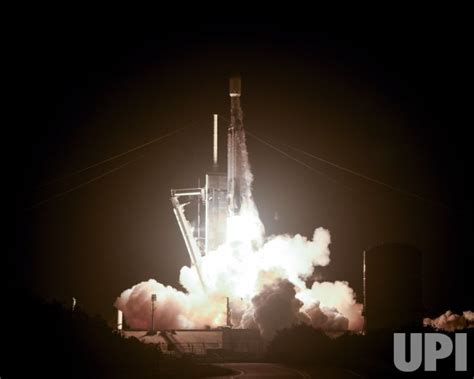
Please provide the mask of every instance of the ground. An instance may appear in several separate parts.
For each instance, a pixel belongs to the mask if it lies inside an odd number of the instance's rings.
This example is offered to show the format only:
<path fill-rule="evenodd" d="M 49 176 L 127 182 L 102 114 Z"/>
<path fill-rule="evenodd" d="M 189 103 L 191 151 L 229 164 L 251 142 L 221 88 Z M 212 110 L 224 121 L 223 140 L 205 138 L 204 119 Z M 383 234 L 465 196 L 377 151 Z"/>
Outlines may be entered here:
<path fill-rule="evenodd" d="M 235 375 L 224 376 L 218 378 L 277 378 L 284 379 L 301 378 L 336 379 L 351 379 L 362 378 L 363 376 L 347 370 L 335 368 L 313 368 L 309 369 L 303 368 L 294 368 L 282 365 L 270 363 L 222 363 L 221 366 L 231 369 L 235 371 Z"/>

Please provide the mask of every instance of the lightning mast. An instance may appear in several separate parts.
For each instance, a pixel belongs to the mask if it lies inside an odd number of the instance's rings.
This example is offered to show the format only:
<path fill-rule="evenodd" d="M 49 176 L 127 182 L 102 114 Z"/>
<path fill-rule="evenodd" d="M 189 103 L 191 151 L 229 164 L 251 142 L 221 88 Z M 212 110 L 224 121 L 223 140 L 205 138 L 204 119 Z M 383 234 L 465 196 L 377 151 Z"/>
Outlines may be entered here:
<path fill-rule="evenodd" d="M 206 254 L 218 248 L 221 244 L 225 242 L 227 217 L 227 174 L 218 171 L 219 166 L 218 161 L 218 118 L 216 113 L 213 119 L 214 120 L 213 129 L 213 171 L 206 174 L 205 189 L 205 252 Z"/>

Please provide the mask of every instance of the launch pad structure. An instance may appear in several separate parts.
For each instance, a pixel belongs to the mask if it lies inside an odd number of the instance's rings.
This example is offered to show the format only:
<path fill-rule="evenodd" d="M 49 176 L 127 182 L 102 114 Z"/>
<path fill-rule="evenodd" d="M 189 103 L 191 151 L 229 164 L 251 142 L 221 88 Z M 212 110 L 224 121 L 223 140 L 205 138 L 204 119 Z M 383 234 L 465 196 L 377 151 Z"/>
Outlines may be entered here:
<path fill-rule="evenodd" d="M 205 279 L 202 274 L 200 263 L 203 257 L 216 249 L 226 241 L 227 225 L 227 218 L 239 214 L 243 196 L 242 191 L 246 185 L 243 176 L 242 159 L 246 159 L 241 148 L 245 140 L 240 106 L 241 82 L 239 77 L 234 77 L 230 79 L 231 117 L 230 124 L 227 130 L 227 172 L 219 171 L 218 150 L 218 114 L 213 114 L 213 160 L 212 169 L 206 173 L 204 186 L 180 189 L 171 189 L 171 201 L 174 213 L 186 246 L 190 259 L 191 265 L 196 271 L 203 290 L 206 291 Z M 226 298 L 226 325 L 212 329 L 153 330 L 149 331 L 137 330 L 126 330 L 122 329 L 123 317 L 121 311 L 118 311 L 118 329 L 125 338 L 134 337 L 144 343 L 151 343 L 159 346 L 161 351 L 171 354 L 213 355 L 223 357 L 252 359 L 261 355 L 263 351 L 263 342 L 257 329 L 240 329 L 232 328 L 229 298 Z M 194 228 L 186 216 L 185 207 L 193 201 L 197 202 L 197 220 Z"/>
<path fill-rule="evenodd" d="M 226 241 L 227 218 L 239 212 L 241 204 L 240 190 L 243 180 L 240 162 L 241 154 L 239 147 L 241 140 L 239 136 L 244 134 L 242 116 L 240 109 L 241 83 L 240 77 L 231 77 L 229 92 L 231 103 L 231 120 L 227 132 L 227 172 L 219 172 L 218 153 L 218 114 L 213 114 L 213 161 L 212 170 L 205 175 L 205 186 L 196 188 L 171 189 L 171 203 L 190 258 L 191 264 L 195 269 L 203 288 L 207 289 L 202 274 L 200 264 L 201 258 L 210 252 L 215 250 Z M 186 217 L 184 209 L 192 200 L 197 201 L 197 224 L 194 228 Z M 204 229 L 201 225 L 204 218 Z M 189 202 L 181 202 L 182 199 Z"/>

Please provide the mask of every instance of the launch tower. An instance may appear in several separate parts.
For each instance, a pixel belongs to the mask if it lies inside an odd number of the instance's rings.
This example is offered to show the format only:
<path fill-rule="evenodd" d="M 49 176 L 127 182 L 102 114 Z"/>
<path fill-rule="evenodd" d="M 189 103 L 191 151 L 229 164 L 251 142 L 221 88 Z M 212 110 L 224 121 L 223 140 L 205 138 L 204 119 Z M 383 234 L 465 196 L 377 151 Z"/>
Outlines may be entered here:
<path fill-rule="evenodd" d="M 231 118 L 227 136 L 227 172 L 219 171 L 218 150 L 218 114 L 213 115 L 213 169 L 206 174 L 204 187 L 171 190 L 171 200 L 174 212 L 189 254 L 191 263 L 196 270 L 202 285 L 205 286 L 200 267 L 200 259 L 211 251 L 217 249 L 226 239 L 227 218 L 238 213 L 241 205 L 241 189 L 244 182 L 242 176 L 240 161 L 242 159 L 240 146 L 244 137 L 242 114 L 240 107 L 241 85 L 240 77 L 231 77 L 229 92 L 231 103 Z M 185 214 L 184 209 L 192 201 L 197 201 L 198 214 L 196 227 L 192 226 Z M 204 230 L 202 230 L 201 223 L 204 218 Z M 188 202 L 180 203 L 182 197 Z"/>

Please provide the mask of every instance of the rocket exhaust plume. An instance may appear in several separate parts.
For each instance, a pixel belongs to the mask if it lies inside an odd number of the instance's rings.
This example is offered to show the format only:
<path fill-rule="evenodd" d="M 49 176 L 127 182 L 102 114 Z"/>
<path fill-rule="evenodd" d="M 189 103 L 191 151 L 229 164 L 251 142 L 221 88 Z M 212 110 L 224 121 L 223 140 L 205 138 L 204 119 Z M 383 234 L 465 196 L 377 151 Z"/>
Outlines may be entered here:
<path fill-rule="evenodd" d="M 231 323 L 235 328 L 257 328 L 265 339 L 271 339 L 277 330 L 299 323 L 305 323 L 327 332 L 362 329 L 363 319 L 361 314 L 362 305 L 355 302 L 355 293 L 346 282 L 314 282 L 309 288 L 306 282 L 312 275 L 315 267 L 328 265 L 330 261 L 329 245 L 331 240 L 329 231 L 323 228 L 316 228 L 311 239 L 298 234 L 292 236 L 288 235 L 266 236 L 252 194 L 252 176 L 246 143 L 242 109 L 240 104 L 241 88 L 240 78 L 232 78 L 230 83 L 231 119 L 228 131 L 228 166 L 227 187 L 228 209 L 226 240 L 219 246 L 201 257 L 199 274 L 193 266 L 183 266 L 180 271 L 180 282 L 187 292 L 183 292 L 150 279 L 124 291 L 116 300 L 115 306 L 123 312 L 125 320 L 132 329 L 150 329 L 150 295 L 156 292 L 155 329 L 202 328 L 224 326 L 227 322 L 226 299 L 230 299 Z M 206 291 L 200 283 L 203 279 Z"/>

